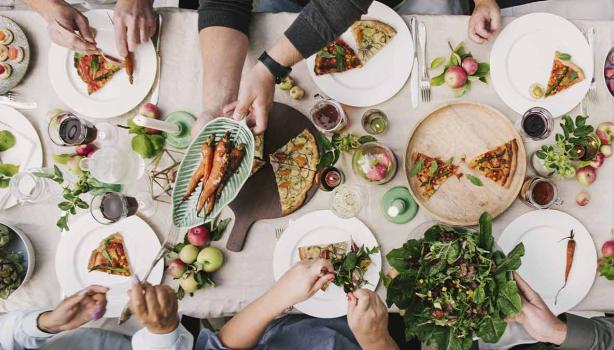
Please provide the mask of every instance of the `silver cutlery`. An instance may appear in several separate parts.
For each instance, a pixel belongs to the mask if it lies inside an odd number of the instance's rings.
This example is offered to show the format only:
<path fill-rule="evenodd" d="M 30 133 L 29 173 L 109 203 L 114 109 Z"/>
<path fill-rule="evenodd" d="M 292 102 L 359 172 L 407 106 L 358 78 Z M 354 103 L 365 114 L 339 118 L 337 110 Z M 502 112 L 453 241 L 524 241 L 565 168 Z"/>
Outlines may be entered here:
<path fill-rule="evenodd" d="M 412 34 L 412 38 L 414 50 L 414 55 L 411 74 L 410 77 L 410 95 L 413 108 L 415 108 L 418 106 L 419 96 L 419 87 L 418 64 L 418 28 L 416 16 L 412 16 L 410 20 L 410 29 Z"/>
<path fill-rule="evenodd" d="M 6 105 L 18 109 L 22 109 L 26 110 L 37 109 L 38 107 L 37 103 L 32 101 L 18 101 L 16 92 L 9 91 L 7 94 L 0 96 L 0 104 Z"/>
<path fill-rule="evenodd" d="M 159 97 L 159 91 L 161 75 L 161 56 L 160 51 L 161 53 L 160 45 L 162 33 L 162 27 L 163 21 L 162 16 L 158 13 L 157 23 L 158 27 L 157 31 L 157 35 L 155 43 L 155 48 L 157 59 L 157 78 L 152 89 L 150 99 L 150 103 L 157 104 Z"/>
<path fill-rule="evenodd" d="M 276 230 L 275 231 L 276 238 L 278 241 L 285 230 L 285 228 L 283 227 L 278 227 L 274 229 Z"/>
<path fill-rule="evenodd" d="M 142 278 L 140 283 L 142 284 L 146 283 L 151 273 L 160 260 L 162 260 L 167 253 L 173 250 L 178 236 L 179 230 L 174 224 L 171 224 L 171 227 L 167 236 L 162 246 L 156 255 L 151 264 L 147 272 Z M 118 324 L 120 325 L 126 322 L 133 315 L 129 307 L 129 304 L 126 304 L 123 309 L 118 320 Z"/>
<path fill-rule="evenodd" d="M 587 38 L 588 43 L 591 50 L 591 54 L 594 62 L 595 54 L 595 27 L 590 27 L 585 34 Z M 590 83 L 590 87 L 588 93 L 589 99 L 593 102 L 597 102 L 597 93 L 595 83 L 595 74 L 596 68 L 593 71 L 593 77 Z"/>
<path fill-rule="evenodd" d="M 431 87 L 430 78 L 427 67 L 426 52 L 426 28 L 423 22 L 420 22 L 418 26 L 418 33 L 421 50 L 422 59 L 420 87 L 421 87 L 421 91 L 422 101 L 427 103 L 430 102 L 431 94 Z"/>

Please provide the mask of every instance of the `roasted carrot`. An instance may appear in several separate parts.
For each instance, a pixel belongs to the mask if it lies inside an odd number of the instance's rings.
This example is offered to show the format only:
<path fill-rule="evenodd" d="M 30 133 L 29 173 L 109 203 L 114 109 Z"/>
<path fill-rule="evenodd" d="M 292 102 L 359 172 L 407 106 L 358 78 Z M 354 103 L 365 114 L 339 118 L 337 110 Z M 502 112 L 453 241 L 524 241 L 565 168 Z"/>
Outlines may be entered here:
<path fill-rule="evenodd" d="M 133 84 L 134 64 L 134 56 L 132 52 L 128 52 L 128 55 L 125 57 L 124 62 L 124 66 L 129 79 L 130 84 Z"/>
<path fill-rule="evenodd" d="M 197 208 L 197 212 L 201 212 L 207 202 L 212 206 L 214 199 L 214 194 L 221 182 L 223 176 L 228 166 L 228 160 L 229 156 L 228 151 L 229 135 L 227 132 L 216 146 L 213 159 L 213 165 L 209 176 L 205 183 L 201 192 Z"/>
<path fill-rule="evenodd" d="M 574 240 L 575 235 L 572 228 L 569 236 L 562 239 L 568 239 L 566 250 L 566 262 L 564 278 L 564 283 L 557 293 L 555 299 L 555 304 L 557 303 L 559 294 L 566 286 L 573 263 L 574 254 L 575 254 L 576 243 L 575 238 Z"/>
<path fill-rule="evenodd" d="M 190 196 L 196 189 L 200 182 L 204 184 L 209 176 L 213 161 L 213 135 L 210 135 L 201 146 L 201 159 L 199 165 L 193 175 L 188 185 L 185 193 L 183 197 L 184 201 L 188 199 Z"/>
<path fill-rule="evenodd" d="M 229 165 L 227 170 L 225 173 L 221 183 L 216 192 L 216 199 L 219 199 L 224 188 L 227 183 L 232 175 L 236 172 L 240 165 L 242 160 L 245 153 L 245 144 L 241 143 L 236 147 L 231 150 L 229 157 Z"/>

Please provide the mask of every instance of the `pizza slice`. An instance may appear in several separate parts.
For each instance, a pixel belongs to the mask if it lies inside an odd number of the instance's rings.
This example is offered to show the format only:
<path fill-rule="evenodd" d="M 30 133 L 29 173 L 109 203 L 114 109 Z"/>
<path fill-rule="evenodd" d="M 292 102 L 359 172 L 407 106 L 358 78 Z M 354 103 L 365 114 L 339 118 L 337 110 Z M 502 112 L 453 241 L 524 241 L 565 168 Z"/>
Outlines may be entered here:
<path fill-rule="evenodd" d="M 362 67 L 362 63 L 354 51 L 346 42 L 341 39 L 337 39 L 336 41 L 328 45 L 316 54 L 314 70 L 316 75 L 323 75 L 333 73 L 338 73 L 350 70 L 356 68 Z"/>
<path fill-rule="evenodd" d="M 266 163 L 264 160 L 264 137 L 262 134 L 254 137 L 255 143 L 254 162 L 253 160 L 251 175 L 253 175 L 263 167 Z"/>
<path fill-rule="evenodd" d="M 304 129 L 302 132 L 292 139 L 286 144 L 269 156 L 270 162 L 275 163 L 283 164 L 300 168 L 316 171 L 319 160 L 319 154 L 318 145 L 315 137 L 308 129 Z"/>
<path fill-rule="evenodd" d="M 513 178 L 516 168 L 518 147 L 516 139 L 510 141 L 496 147 L 472 159 L 469 164 L 470 168 L 475 169 L 491 180 L 504 187 L 509 188 Z"/>
<path fill-rule="evenodd" d="M 98 271 L 107 273 L 112 275 L 131 276 L 132 272 L 129 264 L 126 250 L 123 238 L 120 233 L 113 233 L 102 241 L 96 249 L 92 251 L 88 265 L 88 271 Z"/>
<path fill-rule="evenodd" d="M 75 51 L 74 58 L 74 65 L 81 80 L 87 85 L 88 95 L 90 95 L 99 90 L 121 69 L 120 65 L 111 62 L 107 60 L 100 54 L 83 54 Z"/>
<path fill-rule="evenodd" d="M 350 242 L 346 241 L 342 242 L 339 242 L 327 244 L 316 245 L 300 247 L 298 249 L 300 261 L 309 260 L 315 260 L 321 258 L 327 259 L 331 261 L 339 261 L 343 259 L 345 255 L 349 250 Z M 324 291 L 327 289 L 331 282 L 329 281 L 322 286 L 320 290 Z"/>
<path fill-rule="evenodd" d="M 275 163 L 271 163 L 274 173 L 282 211 L 282 215 L 285 216 L 299 209 L 305 201 L 308 193 L 314 183 L 315 175 L 315 171 L 296 167 L 291 165 Z"/>
<path fill-rule="evenodd" d="M 358 46 L 358 54 L 362 62 L 365 63 L 391 41 L 396 34 L 396 30 L 386 23 L 376 20 L 359 20 L 352 25 L 351 30 Z"/>
<path fill-rule="evenodd" d="M 410 177 L 414 177 L 418 184 L 418 191 L 421 196 L 427 199 L 431 198 L 433 195 L 446 180 L 452 176 L 459 176 L 457 174 L 458 166 L 449 161 L 445 162 L 438 158 L 430 157 L 421 153 L 414 153 L 413 157 L 413 166 L 410 172 Z"/>
<path fill-rule="evenodd" d="M 585 75 L 582 69 L 571 61 L 571 55 L 557 51 L 556 51 L 550 75 L 546 88 L 545 97 L 552 96 L 584 80 L 585 79 Z"/>

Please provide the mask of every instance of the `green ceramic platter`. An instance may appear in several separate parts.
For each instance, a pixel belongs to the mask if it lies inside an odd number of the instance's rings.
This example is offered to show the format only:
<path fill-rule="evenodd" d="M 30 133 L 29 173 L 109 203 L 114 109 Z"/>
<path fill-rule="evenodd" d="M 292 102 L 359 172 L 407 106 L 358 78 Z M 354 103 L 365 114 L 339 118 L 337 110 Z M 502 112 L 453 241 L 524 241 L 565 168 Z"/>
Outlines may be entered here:
<path fill-rule="evenodd" d="M 228 118 L 217 118 L 205 125 L 197 137 L 191 143 L 179 167 L 174 186 L 172 198 L 172 214 L 173 222 L 176 227 L 187 228 L 200 225 L 218 216 L 223 208 L 232 202 L 250 176 L 254 157 L 254 150 L 255 144 L 254 137 L 244 121 L 238 122 Z M 188 184 L 201 159 L 200 149 L 202 144 L 209 135 L 215 135 L 217 142 L 226 132 L 230 132 L 230 140 L 236 145 L 244 143 L 246 147 L 245 155 L 236 173 L 231 176 L 213 210 L 209 216 L 205 217 L 202 211 L 199 216 L 196 210 L 198 200 L 202 187 L 202 183 L 187 201 L 182 200 Z"/>

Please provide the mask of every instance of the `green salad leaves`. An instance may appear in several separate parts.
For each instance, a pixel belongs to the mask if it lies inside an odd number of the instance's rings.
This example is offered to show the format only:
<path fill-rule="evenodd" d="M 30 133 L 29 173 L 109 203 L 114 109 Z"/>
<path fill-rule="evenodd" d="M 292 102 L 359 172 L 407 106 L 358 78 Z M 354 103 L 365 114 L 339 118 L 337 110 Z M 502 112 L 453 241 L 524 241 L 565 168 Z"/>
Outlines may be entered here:
<path fill-rule="evenodd" d="M 516 283 L 511 276 L 511 272 L 519 268 L 525 250 L 521 242 L 507 256 L 500 251 L 493 251 L 492 218 L 487 212 L 480 217 L 479 233 L 474 232 L 463 228 L 435 225 L 425 231 L 424 238 L 408 240 L 402 247 L 390 251 L 386 256 L 388 262 L 398 273 L 396 278 L 385 280 L 388 289 L 386 301 L 389 307 L 394 304 L 404 312 L 405 332 L 407 338 L 417 337 L 420 341 L 428 345 L 436 344 L 440 350 L 471 350 L 474 335 L 486 342 L 493 343 L 498 341 L 506 329 L 506 318 L 521 312 L 521 300 Z"/>

